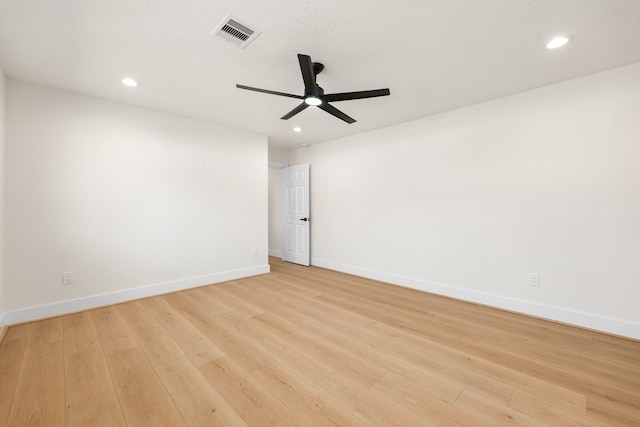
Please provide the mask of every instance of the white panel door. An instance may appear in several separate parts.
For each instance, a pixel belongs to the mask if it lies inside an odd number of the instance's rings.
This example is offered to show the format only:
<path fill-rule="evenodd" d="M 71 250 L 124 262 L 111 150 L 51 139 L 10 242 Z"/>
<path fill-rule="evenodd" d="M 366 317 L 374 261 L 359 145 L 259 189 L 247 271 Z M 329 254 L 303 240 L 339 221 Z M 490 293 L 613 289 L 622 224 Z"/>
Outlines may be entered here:
<path fill-rule="evenodd" d="M 284 168 L 283 171 L 283 231 L 282 260 L 308 266 L 310 265 L 309 238 L 310 217 L 309 206 L 309 164 L 303 164 Z"/>

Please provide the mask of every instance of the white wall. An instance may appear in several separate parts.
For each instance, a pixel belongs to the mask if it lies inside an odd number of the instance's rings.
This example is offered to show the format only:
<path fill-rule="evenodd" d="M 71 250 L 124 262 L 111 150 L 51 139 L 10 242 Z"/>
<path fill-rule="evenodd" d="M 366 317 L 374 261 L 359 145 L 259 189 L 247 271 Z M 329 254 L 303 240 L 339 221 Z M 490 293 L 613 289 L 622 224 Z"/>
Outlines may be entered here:
<path fill-rule="evenodd" d="M 282 168 L 273 166 L 269 168 L 269 203 L 269 255 L 277 257 L 281 257 L 282 225 Z M 281 165 L 289 164 L 289 152 L 284 149 L 280 149 L 270 146 L 268 151 L 269 155 L 269 162 Z"/>
<path fill-rule="evenodd" d="M 312 252 L 314 264 L 623 335 L 640 338 L 640 116 L 640 63 L 376 131 L 292 151 L 291 162 L 312 164 Z M 529 272 L 540 273 L 540 287 L 528 286 Z"/>
<path fill-rule="evenodd" d="M 264 136 L 81 95 L 64 92 L 8 79 L 7 91 L 6 258 L 5 306 L 9 323 L 44 314 L 55 314 L 56 310 L 29 310 L 36 306 L 53 304 L 58 311 L 76 307 L 65 302 L 81 299 L 87 304 L 107 302 L 97 296 L 116 293 L 117 299 L 201 284 L 268 271 L 267 140 Z M 74 271 L 76 284 L 64 286 L 61 279 L 63 271 Z M 148 291 L 131 292 L 138 287 L 147 287 Z"/>
<path fill-rule="evenodd" d="M 0 67 L 0 330 L 3 323 L 4 311 L 4 224 L 4 211 L 5 187 L 4 183 L 5 169 L 5 118 L 6 80 L 2 70 Z"/>

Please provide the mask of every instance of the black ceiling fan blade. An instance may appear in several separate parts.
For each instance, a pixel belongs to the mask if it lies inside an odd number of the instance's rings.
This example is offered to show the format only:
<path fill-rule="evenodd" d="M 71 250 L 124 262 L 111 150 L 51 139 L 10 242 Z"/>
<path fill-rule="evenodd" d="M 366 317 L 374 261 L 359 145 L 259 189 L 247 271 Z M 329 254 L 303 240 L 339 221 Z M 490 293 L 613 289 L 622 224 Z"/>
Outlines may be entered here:
<path fill-rule="evenodd" d="M 313 69 L 313 64 L 310 56 L 301 54 L 298 54 L 299 63 L 305 87 L 305 94 L 312 94 L 317 92 L 316 83 L 315 73 Z"/>
<path fill-rule="evenodd" d="M 325 100 L 328 102 L 351 100 L 376 97 L 385 96 L 390 95 L 390 90 L 387 88 L 383 89 L 361 91 L 349 92 L 329 94 L 325 94 L 323 98 Z"/>
<path fill-rule="evenodd" d="M 269 94 L 288 97 L 293 98 L 300 99 L 304 99 L 304 97 L 302 96 L 285 93 L 274 91 L 264 89 L 256 88 L 238 84 L 236 84 L 236 87 L 241 89 L 259 92 Z"/>
<path fill-rule="evenodd" d="M 325 102 L 324 102 L 317 107 L 340 119 L 350 124 L 351 124 L 357 121 L 336 108 Z"/>
<path fill-rule="evenodd" d="M 281 118 L 283 120 L 287 120 L 302 111 L 308 107 L 308 106 L 309 105 L 304 102 L 303 102 L 291 111 Z"/>

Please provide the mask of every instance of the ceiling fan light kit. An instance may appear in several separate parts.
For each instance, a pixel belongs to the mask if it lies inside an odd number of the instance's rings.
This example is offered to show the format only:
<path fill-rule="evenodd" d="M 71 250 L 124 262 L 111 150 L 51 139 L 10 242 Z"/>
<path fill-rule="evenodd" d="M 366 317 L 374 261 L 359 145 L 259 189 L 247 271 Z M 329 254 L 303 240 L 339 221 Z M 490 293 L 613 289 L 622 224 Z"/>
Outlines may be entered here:
<path fill-rule="evenodd" d="M 321 103 L 322 105 L 322 101 L 319 97 L 313 96 L 307 96 L 304 100 L 305 103 L 310 106 L 319 106 Z"/>
<path fill-rule="evenodd" d="M 309 55 L 298 54 L 298 59 L 304 83 L 304 96 L 290 94 L 236 84 L 237 88 L 275 95 L 295 98 L 304 101 L 280 119 L 287 120 L 305 109 L 309 106 L 315 106 L 336 117 L 350 124 L 357 121 L 328 103 L 335 102 L 391 95 L 389 88 L 372 90 L 339 93 L 329 94 L 325 94 L 323 89 L 317 84 L 316 79 L 317 75 L 324 69 L 324 65 L 320 63 L 313 63 Z"/>

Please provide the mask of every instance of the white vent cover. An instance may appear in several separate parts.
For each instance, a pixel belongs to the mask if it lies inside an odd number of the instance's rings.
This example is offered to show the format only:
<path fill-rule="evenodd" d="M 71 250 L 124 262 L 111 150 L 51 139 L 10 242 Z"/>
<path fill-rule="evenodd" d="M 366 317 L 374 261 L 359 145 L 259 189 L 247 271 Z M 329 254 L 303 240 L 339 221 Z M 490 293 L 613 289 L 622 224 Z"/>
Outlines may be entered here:
<path fill-rule="evenodd" d="M 228 14 L 217 27 L 213 30 L 212 35 L 216 35 L 232 43 L 244 48 L 256 38 L 257 38 L 260 32 L 249 28 L 248 26 L 240 22 Z"/>

